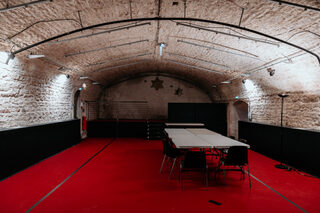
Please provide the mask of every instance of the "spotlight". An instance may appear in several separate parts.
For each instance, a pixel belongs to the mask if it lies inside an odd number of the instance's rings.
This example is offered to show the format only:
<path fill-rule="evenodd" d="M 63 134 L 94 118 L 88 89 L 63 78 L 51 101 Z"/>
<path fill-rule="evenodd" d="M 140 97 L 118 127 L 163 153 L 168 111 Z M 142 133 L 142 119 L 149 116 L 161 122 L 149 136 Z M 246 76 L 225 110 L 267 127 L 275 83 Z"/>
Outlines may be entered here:
<path fill-rule="evenodd" d="M 160 56 L 162 56 L 162 51 L 164 50 L 161 50 L 165 47 L 165 43 L 163 42 L 161 43 L 160 44 Z"/>
<path fill-rule="evenodd" d="M 32 53 L 28 55 L 28 58 L 31 59 L 43 58 L 46 56 L 42 54 L 35 55 L 37 54 L 32 54 Z"/>
<path fill-rule="evenodd" d="M 273 76 L 275 73 L 275 69 L 269 68 L 267 68 L 267 72 L 268 71 L 270 76 Z"/>

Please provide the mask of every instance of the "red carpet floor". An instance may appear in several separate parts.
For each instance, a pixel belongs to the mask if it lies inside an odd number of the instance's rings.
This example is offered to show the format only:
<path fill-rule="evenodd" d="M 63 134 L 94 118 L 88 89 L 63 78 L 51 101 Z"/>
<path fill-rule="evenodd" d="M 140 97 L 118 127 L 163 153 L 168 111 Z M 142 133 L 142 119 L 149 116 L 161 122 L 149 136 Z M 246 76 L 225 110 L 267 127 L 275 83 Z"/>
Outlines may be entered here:
<path fill-rule="evenodd" d="M 227 172 L 227 185 L 223 185 L 223 174 L 219 175 L 215 182 L 212 174 L 207 192 L 201 179 L 201 175 L 197 173 L 185 175 L 184 187 L 181 193 L 176 170 L 171 180 L 168 179 L 168 170 L 159 175 L 159 170 L 162 158 L 162 146 L 160 141 L 147 141 L 139 139 L 117 139 L 110 145 L 80 169 L 57 189 L 31 210 L 31 212 L 176 212 L 301 212 L 300 209 L 252 177 L 252 187 L 250 191 L 247 175 L 245 180 L 240 180 L 240 174 L 236 172 Z M 37 164 L 5 180 L 0 183 L 0 212 L 25 212 L 90 158 L 111 140 L 103 139 L 90 139 L 82 143 Z M 319 202 L 320 188 L 320 179 L 302 176 L 294 172 L 289 172 L 275 169 L 273 165 L 277 162 L 251 151 L 249 157 L 251 173 L 256 177 L 308 212 L 320 212 Z M 216 205 L 207 201 L 212 200 L 222 203 L 222 205 Z"/>

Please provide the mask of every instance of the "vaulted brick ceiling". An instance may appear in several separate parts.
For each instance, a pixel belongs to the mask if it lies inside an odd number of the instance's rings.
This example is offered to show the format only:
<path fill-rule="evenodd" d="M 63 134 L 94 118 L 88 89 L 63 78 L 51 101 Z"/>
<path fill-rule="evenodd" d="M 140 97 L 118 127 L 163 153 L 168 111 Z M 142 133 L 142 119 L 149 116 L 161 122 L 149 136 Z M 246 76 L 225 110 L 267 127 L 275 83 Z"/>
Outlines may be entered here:
<path fill-rule="evenodd" d="M 252 78 L 264 85 L 290 90 L 301 87 L 303 83 L 315 84 L 308 89 L 313 90 L 318 87 L 317 83 L 320 79 L 320 69 L 319 62 L 316 57 L 302 50 L 263 36 L 233 27 L 196 21 L 180 20 L 146 20 L 125 22 L 93 28 L 59 38 L 19 53 L 15 56 L 27 61 L 28 54 L 44 54 L 45 58 L 32 60 L 34 64 L 38 60 L 45 60 L 49 63 L 57 64 L 57 68 L 64 66 L 73 70 L 61 70 L 75 77 L 84 75 L 105 85 L 111 84 L 118 80 L 143 73 L 165 73 L 189 79 L 207 88 L 217 85 L 226 80 L 239 80 L 246 78 Z M 160 17 L 182 17 L 217 21 L 246 28 L 272 36 L 299 46 L 320 55 L 320 12 L 278 3 L 268 0 L 185 0 L 104 0 L 55 0 L 0 13 L 0 51 L 13 52 L 27 46 L 58 35 L 78 29 L 102 23 L 130 19 Z M 291 2 L 316 8 L 320 8 L 320 2 L 316 0 L 290 0 Z M 32 2 L 31 0 L 1 0 L 0 8 L 5 8 L 7 3 L 11 6 Z M 266 68 L 281 69 L 282 75 L 275 75 L 272 81 Z M 300 82 L 297 78 L 302 75 L 308 75 L 306 82 Z M 283 79 L 296 79 L 291 82 L 283 83 Z M 160 43 L 165 43 L 160 56 Z"/>

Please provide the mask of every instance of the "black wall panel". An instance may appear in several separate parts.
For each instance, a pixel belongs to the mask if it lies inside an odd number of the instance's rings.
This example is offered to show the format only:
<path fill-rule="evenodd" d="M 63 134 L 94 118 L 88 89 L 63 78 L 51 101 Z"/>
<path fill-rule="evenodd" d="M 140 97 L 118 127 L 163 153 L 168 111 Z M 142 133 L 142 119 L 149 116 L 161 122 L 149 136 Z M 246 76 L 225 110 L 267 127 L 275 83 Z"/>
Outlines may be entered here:
<path fill-rule="evenodd" d="M 89 121 L 88 124 L 88 137 L 128 137 L 147 138 L 147 120 L 96 120 L 94 121 Z"/>
<path fill-rule="evenodd" d="M 0 180 L 9 176 L 52 155 L 80 142 L 80 120 L 73 120 L 69 121 L 39 125 L 22 128 L 19 128 L 0 131 Z"/>
<path fill-rule="evenodd" d="M 190 123 L 195 122 L 196 118 L 195 109 L 196 111 L 195 106 L 197 104 L 191 103 L 168 103 L 168 122 L 179 123 Z"/>
<path fill-rule="evenodd" d="M 283 162 L 295 168 L 300 169 L 316 176 L 320 177 L 320 165 L 319 167 L 320 157 L 319 153 L 320 149 L 320 132 L 316 132 L 305 130 L 275 126 L 243 121 L 239 121 L 239 139 L 246 139 L 252 150 L 256 151 L 267 156 L 279 161 L 281 160 L 281 136 L 283 141 L 282 144 L 283 154 L 282 156 Z"/>
<path fill-rule="evenodd" d="M 199 123 L 204 123 L 207 128 L 225 135 L 227 134 L 227 114 L 226 110 L 227 106 L 226 104 L 204 103 L 168 103 L 168 122 L 177 122 L 184 123 L 182 122 Z"/>

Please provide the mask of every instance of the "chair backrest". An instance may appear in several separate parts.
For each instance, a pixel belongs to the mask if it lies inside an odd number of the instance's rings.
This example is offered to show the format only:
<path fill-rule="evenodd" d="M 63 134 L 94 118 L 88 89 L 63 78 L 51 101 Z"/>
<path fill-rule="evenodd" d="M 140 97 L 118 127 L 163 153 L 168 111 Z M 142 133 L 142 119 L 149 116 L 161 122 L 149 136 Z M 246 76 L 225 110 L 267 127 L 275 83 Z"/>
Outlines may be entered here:
<path fill-rule="evenodd" d="M 183 163 L 183 168 L 206 168 L 206 157 L 205 152 L 201 151 L 187 151 L 185 155 L 185 157 Z"/>
<path fill-rule="evenodd" d="M 248 163 L 248 148 L 244 146 L 233 146 L 229 148 L 228 153 L 225 160 L 225 164 L 230 165 L 243 165 Z"/>
<path fill-rule="evenodd" d="M 167 138 L 163 138 L 162 140 L 163 148 L 163 154 L 166 154 L 167 150 L 167 146 L 168 142 L 167 143 Z"/>

